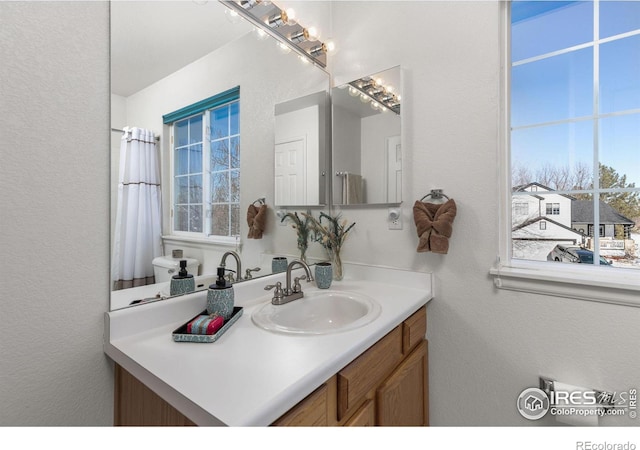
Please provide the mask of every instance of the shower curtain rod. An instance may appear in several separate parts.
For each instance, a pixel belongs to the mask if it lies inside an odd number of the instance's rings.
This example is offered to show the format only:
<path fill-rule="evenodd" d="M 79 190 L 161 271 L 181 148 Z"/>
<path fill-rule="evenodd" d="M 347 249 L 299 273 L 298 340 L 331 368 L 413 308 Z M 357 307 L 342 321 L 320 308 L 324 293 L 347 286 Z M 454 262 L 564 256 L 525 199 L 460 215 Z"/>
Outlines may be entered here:
<path fill-rule="evenodd" d="M 121 129 L 113 128 L 111 128 L 112 133 L 113 132 L 117 132 L 124 133 L 125 131 Z M 155 136 L 155 140 L 159 141 L 160 139 L 160 137 L 159 136 Z"/>

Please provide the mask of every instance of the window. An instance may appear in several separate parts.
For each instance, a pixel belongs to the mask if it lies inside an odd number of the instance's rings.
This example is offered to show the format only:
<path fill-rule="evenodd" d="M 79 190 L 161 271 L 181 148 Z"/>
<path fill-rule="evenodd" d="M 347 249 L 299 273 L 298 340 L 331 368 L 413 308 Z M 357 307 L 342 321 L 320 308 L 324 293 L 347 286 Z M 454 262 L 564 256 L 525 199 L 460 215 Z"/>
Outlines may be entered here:
<path fill-rule="evenodd" d="M 566 227 L 572 229 L 579 223 L 587 223 L 589 230 L 600 229 L 599 234 L 585 244 L 597 257 L 600 253 L 614 259 L 614 266 L 637 269 L 635 247 L 640 241 L 640 235 L 632 233 L 623 254 L 602 250 L 598 238 L 605 236 L 602 223 L 612 223 L 621 229 L 640 217 L 640 62 L 640 2 L 604 1 L 515 1 L 511 2 L 510 53 L 510 138 L 511 186 L 523 186 L 532 183 L 571 200 L 571 207 L 558 220 Z M 531 252 L 527 253 L 519 244 L 519 259 L 547 261 L 539 243 L 530 242 Z M 560 216 L 560 203 L 546 202 L 544 211 L 547 216 Z M 512 192 L 513 201 L 531 198 L 533 189 L 528 191 L 519 189 Z M 521 224 L 517 212 L 512 217 L 512 230 Z M 554 242 L 548 241 L 549 252 L 553 247 Z M 558 228 L 558 241 L 564 231 Z M 545 235 L 544 240 L 554 236 Z"/>
<path fill-rule="evenodd" d="M 528 1 L 514 0 L 504 3 L 505 32 L 504 123 L 504 158 L 502 186 L 506 195 L 501 203 L 502 240 L 498 262 L 491 272 L 498 287 L 576 298 L 640 306 L 640 277 L 638 259 L 639 232 L 635 224 L 640 216 L 640 121 L 640 1 Z M 549 258 L 551 250 L 560 243 L 569 241 L 591 253 L 593 264 L 561 263 Z M 560 203 L 548 202 L 525 220 L 508 206 L 541 199 L 540 192 L 546 197 L 556 196 Z M 538 238 L 524 240 L 521 236 L 534 225 L 536 213 L 554 216 L 554 226 Z M 589 233 L 598 228 L 597 236 L 584 235 L 585 228 Z M 603 268 L 604 258 L 612 263 Z"/>
<path fill-rule="evenodd" d="M 546 230 L 547 227 L 545 226 L 547 225 L 546 221 L 540 221 L 540 230 Z"/>
<path fill-rule="evenodd" d="M 560 204 L 558 203 L 546 203 L 546 214 L 549 215 L 559 215 L 560 213 Z"/>
<path fill-rule="evenodd" d="M 165 124 L 171 125 L 172 134 L 172 234 L 198 238 L 205 237 L 224 241 L 239 235 L 240 221 L 239 203 L 240 197 L 240 135 L 239 112 L 239 87 L 163 116 Z"/>

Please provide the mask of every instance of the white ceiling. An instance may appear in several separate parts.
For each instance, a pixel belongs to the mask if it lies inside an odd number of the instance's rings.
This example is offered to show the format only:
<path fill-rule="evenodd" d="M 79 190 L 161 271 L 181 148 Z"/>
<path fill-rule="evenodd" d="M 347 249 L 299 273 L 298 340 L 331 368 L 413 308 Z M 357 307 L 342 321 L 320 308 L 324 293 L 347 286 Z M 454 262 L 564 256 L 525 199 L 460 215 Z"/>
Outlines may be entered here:
<path fill-rule="evenodd" d="M 225 7 L 216 0 L 146 1 L 116 0 L 111 2 L 111 93 L 126 97 L 163 78 L 231 41 L 251 31 L 252 27 L 246 21 L 238 19 L 233 23 L 225 13 Z"/>

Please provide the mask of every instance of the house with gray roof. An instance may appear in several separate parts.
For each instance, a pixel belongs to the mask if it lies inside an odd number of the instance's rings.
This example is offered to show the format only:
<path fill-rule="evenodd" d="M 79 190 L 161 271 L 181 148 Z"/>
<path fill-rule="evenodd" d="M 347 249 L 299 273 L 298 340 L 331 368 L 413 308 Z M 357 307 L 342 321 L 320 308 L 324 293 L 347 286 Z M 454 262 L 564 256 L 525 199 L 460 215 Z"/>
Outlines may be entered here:
<path fill-rule="evenodd" d="M 616 226 L 622 227 L 625 239 L 629 238 L 631 230 L 635 225 L 634 221 L 624 216 L 612 207 L 603 201 L 599 201 L 599 236 L 614 238 Z M 571 227 L 588 236 L 594 236 L 594 202 L 589 200 L 574 200 L 571 204 Z"/>

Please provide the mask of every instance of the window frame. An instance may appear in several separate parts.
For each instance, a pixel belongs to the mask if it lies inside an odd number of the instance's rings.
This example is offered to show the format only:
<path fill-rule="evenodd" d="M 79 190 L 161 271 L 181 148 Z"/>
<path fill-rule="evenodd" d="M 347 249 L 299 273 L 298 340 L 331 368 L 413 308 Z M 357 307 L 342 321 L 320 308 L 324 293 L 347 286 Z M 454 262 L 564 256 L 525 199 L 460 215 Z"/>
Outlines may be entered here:
<path fill-rule="evenodd" d="M 500 74 L 500 118 L 498 152 L 499 170 L 499 199 L 498 255 L 489 272 L 493 277 L 494 285 L 498 289 L 554 296 L 578 300 L 599 302 L 640 308 L 640 272 L 630 269 L 618 269 L 596 265 L 590 266 L 578 264 L 558 264 L 551 266 L 546 262 L 516 259 L 512 259 L 512 217 L 510 133 L 510 97 L 511 79 L 510 40 L 511 14 L 510 1 L 500 1 L 500 12 L 501 67 Z"/>
<path fill-rule="evenodd" d="M 202 244 L 210 244 L 228 246 L 237 246 L 241 240 L 241 214 L 239 214 L 238 223 L 239 227 L 237 235 L 219 235 L 207 234 L 211 227 L 212 216 L 210 196 L 211 182 L 210 158 L 212 141 L 210 133 L 211 112 L 218 108 L 240 102 L 240 90 L 238 86 L 163 116 L 163 123 L 168 126 L 170 138 L 169 151 L 169 174 L 170 184 L 169 207 L 169 223 L 170 236 L 163 236 L 164 241 L 183 242 L 192 242 Z M 175 230 L 175 163 L 175 126 L 178 122 L 202 115 L 202 156 L 203 160 L 202 169 L 202 203 L 203 207 L 202 216 L 203 220 L 202 232 Z M 237 135 L 229 135 L 225 138 L 240 137 L 240 129 Z M 237 202 L 226 202 L 230 205 Z M 237 203 L 239 208 L 241 199 Z M 240 167 L 236 171 L 241 172 Z"/>

